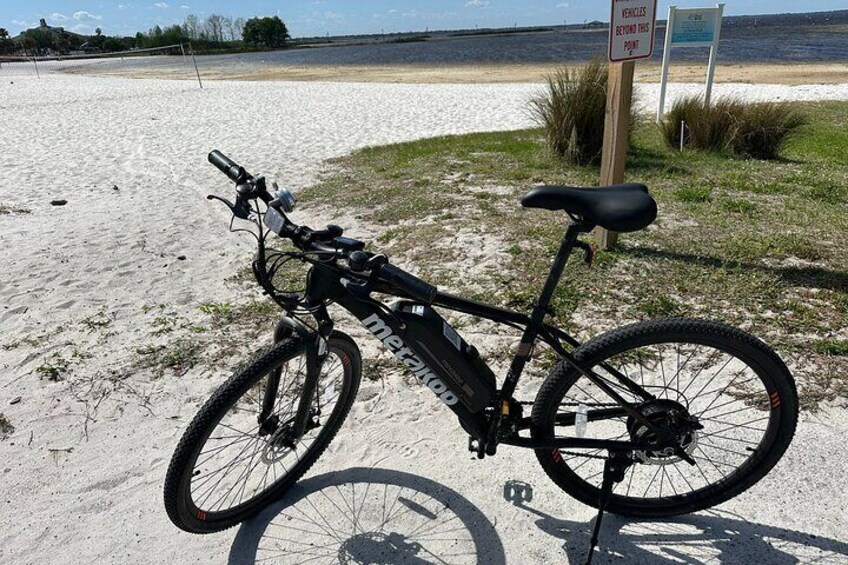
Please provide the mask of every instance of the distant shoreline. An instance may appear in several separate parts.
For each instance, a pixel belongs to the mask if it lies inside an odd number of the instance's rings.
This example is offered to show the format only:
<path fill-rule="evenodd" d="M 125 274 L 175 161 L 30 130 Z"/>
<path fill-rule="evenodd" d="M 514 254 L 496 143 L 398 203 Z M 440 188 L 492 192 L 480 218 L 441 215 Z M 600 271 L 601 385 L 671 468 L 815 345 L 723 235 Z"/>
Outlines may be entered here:
<path fill-rule="evenodd" d="M 487 83 L 527 83 L 542 82 L 562 65 L 579 65 L 581 62 L 497 64 L 418 64 L 396 65 L 312 65 L 290 66 L 286 65 L 241 69 L 228 65 L 209 65 L 201 63 L 201 74 L 204 80 L 354 82 L 385 83 L 464 84 Z M 788 85 L 813 84 L 848 84 L 848 61 L 820 63 L 723 63 L 719 61 L 716 70 L 715 81 L 719 83 L 781 84 Z M 88 68 L 70 69 L 71 73 L 132 78 L 161 79 L 190 78 L 185 67 L 151 67 L 134 68 Z M 670 82 L 701 82 L 705 79 L 706 64 L 674 63 L 670 70 Z M 651 61 L 637 63 L 635 81 L 646 83 L 659 82 L 661 65 Z"/>

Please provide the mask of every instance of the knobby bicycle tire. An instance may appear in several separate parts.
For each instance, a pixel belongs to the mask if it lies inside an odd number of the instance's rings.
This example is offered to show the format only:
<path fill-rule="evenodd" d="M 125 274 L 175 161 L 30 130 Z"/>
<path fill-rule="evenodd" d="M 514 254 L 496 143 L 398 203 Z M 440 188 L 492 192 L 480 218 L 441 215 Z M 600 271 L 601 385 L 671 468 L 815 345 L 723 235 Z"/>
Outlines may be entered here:
<path fill-rule="evenodd" d="M 259 494 L 234 508 L 219 512 L 210 512 L 197 507 L 192 499 L 191 482 L 195 464 L 210 435 L 227 412 L 270 372 L 296 358 L 306 350 L 302 341 L 296 338 L 287 339 L 260 351 L 218 388 L 201 408 L 187 428 L 174 453 L 166 475 L 164 494 L 165 507 L 169 517 L 175 525 L 188 532 L 202 534 L 222 531 L 252 517 L 273 501 L 278 499 L 307 472 L 328 446 L 347 416 L 358 390 L 361 377 L 361 356 L 355 343 L 348 335 L 334 331 L 329 340 L 329 351 L 342 361 L 344 385 L 332 414 L 322 426 L 315 440 L 296 463 Z"/>

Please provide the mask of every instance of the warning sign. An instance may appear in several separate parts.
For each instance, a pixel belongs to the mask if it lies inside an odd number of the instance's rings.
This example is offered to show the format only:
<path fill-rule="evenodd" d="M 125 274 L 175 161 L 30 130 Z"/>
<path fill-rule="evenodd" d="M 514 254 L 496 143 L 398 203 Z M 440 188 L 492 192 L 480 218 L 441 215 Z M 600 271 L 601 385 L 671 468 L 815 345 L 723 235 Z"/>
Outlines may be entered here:
<path fill-rule="evenodd" d="M 609 39 L 609 61 L 620 61 L 646 58 L 650 57 L 653 51 L 655 22 L 656 18 L 656 0 L 612 0 Z"/>

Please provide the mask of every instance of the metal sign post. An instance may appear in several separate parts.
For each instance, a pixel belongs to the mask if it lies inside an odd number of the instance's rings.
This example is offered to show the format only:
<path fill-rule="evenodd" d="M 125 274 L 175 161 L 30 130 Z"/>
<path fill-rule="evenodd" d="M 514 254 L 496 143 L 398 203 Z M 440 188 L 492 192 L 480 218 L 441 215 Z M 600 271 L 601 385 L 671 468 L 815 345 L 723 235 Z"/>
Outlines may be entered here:
<path fill-rule="evenodd" d="M 722 3 L 710 8 L 678 8 L 674 6 L 669 7 L 664 46 L 660 91 L 657 113 L 657 123 L 661 122 L 663 118 L 671 53 L 672 47 L 710 47 L 710 52 L 707 70 L 704 101 L 706 105 L 710 104 L 711 94 L 723 13 L 725 4 Z"/>
<path fill-rule="evenodd" d="M 601 168 L 600 186 L 623 183 L 629 130 L 635 63 L 636 59 L 649 58 L 653 51 L 656 14 L 656 0 L 612 0 L 609 39 L 609 73 Z M 617 239 L 617 233 L 596 227 L 595 236 L 598 247 L 603 250 L 613 248 Z"/>

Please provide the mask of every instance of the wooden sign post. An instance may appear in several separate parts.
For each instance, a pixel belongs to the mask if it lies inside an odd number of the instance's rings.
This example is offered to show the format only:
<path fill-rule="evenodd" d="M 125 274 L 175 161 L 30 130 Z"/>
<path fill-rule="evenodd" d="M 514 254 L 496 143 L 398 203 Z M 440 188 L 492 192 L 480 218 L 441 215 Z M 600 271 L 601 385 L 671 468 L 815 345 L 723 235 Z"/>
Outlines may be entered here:
<path fill-rule="evenodd" d="M 628 147 L 633 81 L 635 61 L 611 62 L 609 69 L 608 88 L 600 178 L 600 186 L 619 184 L 624 181 L 625 160 Z M 597 246 L 603 251 L 615 246 L 618 234 L 602 228 L 596 228 L 595 235 Z"/>
<path fill-rule="evenodd" d="M 600 182 L 601 186 L 623 183 L 624 179 L 625 162 L 628 145 L 635 59 L 650 58 L 653 51 L 656 14 L 656 0 L 612 0 L 609 39 L 609 72 Z M 598 227 L 594 233 L 598 247 L 603 250 L 614 247 L 618 234 Z"/>

